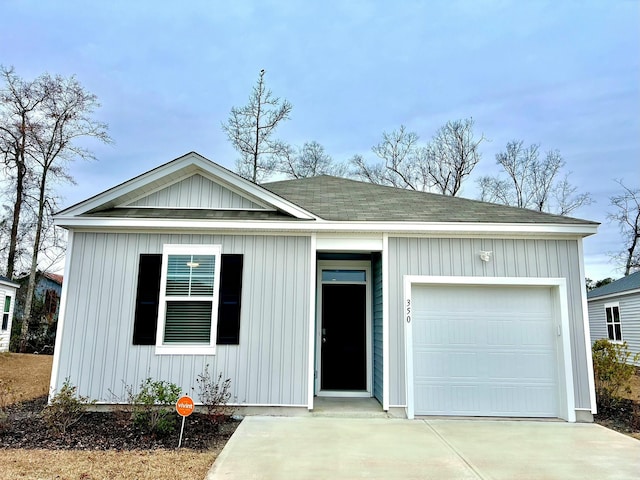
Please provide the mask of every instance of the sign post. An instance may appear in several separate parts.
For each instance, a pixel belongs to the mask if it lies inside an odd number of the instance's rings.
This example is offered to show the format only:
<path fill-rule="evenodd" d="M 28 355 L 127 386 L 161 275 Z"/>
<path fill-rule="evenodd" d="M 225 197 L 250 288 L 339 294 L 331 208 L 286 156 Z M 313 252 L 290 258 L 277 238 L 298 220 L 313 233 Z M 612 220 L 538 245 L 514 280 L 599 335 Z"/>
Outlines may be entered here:
<path fill-rule="evenodd" d="M 185 395 L 185 396 L 180 397 L 176 403 L 176 410 L 179 415 L 182 416 L 182 422 L 179 441 L 178 448 L 182 447 L 181 446 L 184 428 L 185 422 L 185 418 L 193 413 L 194 409 L 194 403 L 190 396 Z"/>

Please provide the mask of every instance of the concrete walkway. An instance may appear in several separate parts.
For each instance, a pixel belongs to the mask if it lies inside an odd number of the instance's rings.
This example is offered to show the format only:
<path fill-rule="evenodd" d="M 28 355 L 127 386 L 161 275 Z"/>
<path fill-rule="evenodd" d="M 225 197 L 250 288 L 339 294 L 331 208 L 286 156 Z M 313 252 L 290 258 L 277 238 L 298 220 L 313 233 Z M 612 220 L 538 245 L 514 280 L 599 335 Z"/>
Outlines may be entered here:
<path fill-rule="evenodd" d="M 207 480 L 234 479 L 353 479 L 357 478 L 398 479 L 631 479 L 640 478 L 640 441 L 628 437 L 595 424 L 571 424 L 562 422 L 504 421 L 446 419 L 410 420 L 373 418 L 273 417 L 246 417 L 223 450 L 208 474 Z"/>

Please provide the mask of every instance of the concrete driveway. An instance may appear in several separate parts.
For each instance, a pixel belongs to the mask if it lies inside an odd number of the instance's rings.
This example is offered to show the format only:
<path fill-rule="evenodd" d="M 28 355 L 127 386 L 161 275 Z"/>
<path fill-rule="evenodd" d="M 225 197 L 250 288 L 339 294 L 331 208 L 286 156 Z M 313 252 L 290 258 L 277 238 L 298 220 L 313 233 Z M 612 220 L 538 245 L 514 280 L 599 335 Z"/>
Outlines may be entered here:
<path fill-rule="evenodd" d="M 207 480 L 234 479 L 351 479 L 358 478 L 403 479 L 640 479 L 640 441 L 628 437 L 595 424 L 574 424 L 555 422 L 444 419 L 412 420 L 372 418 L 273 417 L 246 417 L 223 450 L 208 474 Z"/>

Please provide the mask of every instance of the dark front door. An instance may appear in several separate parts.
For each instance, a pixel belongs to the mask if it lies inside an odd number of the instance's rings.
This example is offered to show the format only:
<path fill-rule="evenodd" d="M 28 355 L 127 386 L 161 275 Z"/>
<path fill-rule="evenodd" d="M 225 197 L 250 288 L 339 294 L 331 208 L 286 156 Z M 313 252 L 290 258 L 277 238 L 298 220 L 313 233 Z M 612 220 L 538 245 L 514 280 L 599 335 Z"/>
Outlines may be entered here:
<path fill-rule="evenodd" d="M 321 390 L 366 390 L 366 286 L 358 284 L 323 284 L 322 288 L 321 375 Z"/>

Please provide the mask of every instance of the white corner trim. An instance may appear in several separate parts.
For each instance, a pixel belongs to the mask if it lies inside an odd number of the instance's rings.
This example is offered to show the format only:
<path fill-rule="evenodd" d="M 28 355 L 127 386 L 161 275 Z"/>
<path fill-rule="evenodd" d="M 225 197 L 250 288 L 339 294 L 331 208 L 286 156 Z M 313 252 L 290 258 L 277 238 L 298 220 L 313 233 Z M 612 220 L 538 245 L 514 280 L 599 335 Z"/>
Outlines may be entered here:
<path fill-rule="evenodd" d="M 473 285 L 496 286 L 538 286 L 554 288 L 558 296 L 559 302 L 562 351 L 562 358 L 558 358 L 558 362 L 562 364 L 565 387 L 563 393 L 565 405 L 559 405 L 559 415 L 569 422 L 576 422 L 575 405 L 575 397 L 571 351 L 571 332 L 569 322 L 567 286 L 565 278 L 543 277 L 491 277 L 403 275 L 403 294 L 404 300 L 402 317 L 405 328 L 405 363 L 407 418 L 411 419 L 415 417 L 414 402 L 413 343 L 412 322 L 412 288 L 416 285 Z"/>
<path fill-rule="evenodd" d="M 48 395 L 48 402 L 50 402 L 55 391 L 59 375 L 60 363 L 60 359 L 63 346 L 62 342 L 64 333 L 64 328 L 67 306 L 71 267 L 74 238 L 73 231 L 68 231 L 67 246 L 65 254 L 64 279 L 61 290 L 60 308 L 58 317 L 58 321 L 56 329 L 56 339 L 55 341 L 49 390 Z"/>
<path fill-rule="evenodd" d="M 401 320 L 404 326 L 405 346 L 405 373 L 406 395 L 406 414 L 408 419 L 415 419 L 414 397 L 415 393 L 414 391 L 413 352 L 412 317 L 412 278 L 423 278 L 405 275 L 403 277 L 403 299 Z"/>
<path fill-rule="evenodd" d="M 383 362 L 383 410 L 388 411 L 390 407 L 390 347 L 389 343 L 390 339 L 389 310 L 389 249 L 388 234 L 384 233 L 382 240 L 382 310 Z"/>
<path fill-rule="evenodd" d="M 314 404 L 315 370 L 315 337 L 316 329 L 315 325 L 316 319 L 316 268 L 317 263 L 316 258 L 316 235 L 312 234 L 310 238 L 310 252 L 309 257 L 310 266 L 309 291 L 308 334 L 308 389 L 308 410 L 313 410 Z"/>
<path fill-rule="evenodd" d="M 597 413 L 597 406 L 594 375 L 592 350 L 589 318 L 587 296 L 585 288 L 580 288 L 580 293 L 584 334 L 584 338 L 587 366 L 587 370 L 589 394 L 592 415 Z M 581 238 L 577 243 L 578 245 L 579 271 L 580 279 L 586 279 L 584 260 L 583 242 Z"/>

